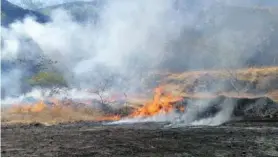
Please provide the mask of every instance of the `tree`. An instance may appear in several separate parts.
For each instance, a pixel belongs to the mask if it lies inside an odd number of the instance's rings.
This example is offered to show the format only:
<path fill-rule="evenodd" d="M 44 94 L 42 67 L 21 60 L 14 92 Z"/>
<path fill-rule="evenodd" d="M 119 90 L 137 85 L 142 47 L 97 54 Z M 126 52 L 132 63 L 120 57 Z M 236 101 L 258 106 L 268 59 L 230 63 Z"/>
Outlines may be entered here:
<path fill-rule="evenodd" d="M 99 98 L 102 105 L 106 105 L 115 103 L 115 101 L 114 100 L 110 100 L 107 98 L 107 93 L 111 93 L 112 91 L 116 90 L 116 92 L 121 92 L 126 99 L 127 97 L 126 91 L 125 87 L 129 87 L 125 84 L 128 84 L 128 80 L 122 75 L 112 71 L 112 70 L 102 66 L 97 66 L 90 72 L 85 72 L 89 74 L 90 74 L 87 79 L 88 80 L 83 81 L 80 81 L 84 83 L 86 81 L 87 85 L 91 88 L 89 91 L 91 93 L 96 94 Z M 82 79 L 86 79 L 85 75 Z"/>
<path fill-rule="evenodd" d="M 106 104 L 107 102 L 107 100 L 104 100 L 104 98 L 105 92 L 106 92 L 112 87 L 112 83 L 113 79 L 114 76 L 108 76 L 104 78 L 99 82 L 98 82 L 94 88 L 96 90 L 91 91 L 94 93 L 99 96 L 100 100 L 102 104 Z"/>

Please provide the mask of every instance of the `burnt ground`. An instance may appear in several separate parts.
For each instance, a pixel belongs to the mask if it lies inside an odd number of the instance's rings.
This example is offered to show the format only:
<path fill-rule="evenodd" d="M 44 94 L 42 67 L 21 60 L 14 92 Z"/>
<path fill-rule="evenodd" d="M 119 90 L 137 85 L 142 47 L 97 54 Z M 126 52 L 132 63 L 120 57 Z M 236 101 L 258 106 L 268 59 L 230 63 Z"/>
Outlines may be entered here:
<path fill-rule="evenodd" d="M 83 122 L 72 124 L 63 124 L 50 126 L 46 126 L 38 124 L 28 125 L 2 125 L 1 148 L 1 155 L 4 156 L 278 156 L 278 122 L 262 121 L 252 122 L 254 121 L 243 121 L 239 122 L 229 123 L 219 126 L 209 127 L 207 126 L 170 128 L 163 123 L 143 123 L 119 125 L 104 125 L 100 123 L 95 123 Z"/>
<path fill-rule="evenodd" d="M 214 99 L 204 100 L 197 100 L 207 102 L 207 107 L 200 110 L 195 117 L 196 120 L 213 117 L 222 112 L 228 106 L 232 106 L 231 113 L 231 121 L 220 126 L 201 126 L 189 127 L 173 125 L 166 123 L 144 123 L 109 125 L 99 122 L 84 122 L 62 124 L 47 126 L 40 124 L 36 124 L 22 125 L 18 124 L 2 125 L 1 134 L 1 152 L 2 156 L 98 156 L 278 156 L 278 104 L 270 99 L 265 97 L 257 98 L 229 98 L 220 96 Z M 179 104 L 186 105 L 193 100 L 185 99 Z"/>

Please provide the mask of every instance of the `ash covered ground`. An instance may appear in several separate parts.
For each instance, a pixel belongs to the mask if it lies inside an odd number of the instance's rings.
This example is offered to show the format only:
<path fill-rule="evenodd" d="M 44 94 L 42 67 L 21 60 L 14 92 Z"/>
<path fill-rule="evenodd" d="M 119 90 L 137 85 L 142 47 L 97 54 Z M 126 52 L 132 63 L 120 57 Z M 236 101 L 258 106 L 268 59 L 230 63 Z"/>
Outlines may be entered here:
<path fill-rule="evenodd" d="M 214 127 L 207 126 L 191 127 L 178 127 L 174 128 L 165 123 L 142 123 L 130 124 L 104 125 L 100 123 L 85 122 L 73 124 L 68 124 L 49 126 L 45 126 L 37 124 L 29 125 L 20 125 L 2 126 L 2 135 L 1 152 L 2 156 L 278 156 L 278 122 L 253 122 L 241 121 L 243 122 L 230 123 Z"/>

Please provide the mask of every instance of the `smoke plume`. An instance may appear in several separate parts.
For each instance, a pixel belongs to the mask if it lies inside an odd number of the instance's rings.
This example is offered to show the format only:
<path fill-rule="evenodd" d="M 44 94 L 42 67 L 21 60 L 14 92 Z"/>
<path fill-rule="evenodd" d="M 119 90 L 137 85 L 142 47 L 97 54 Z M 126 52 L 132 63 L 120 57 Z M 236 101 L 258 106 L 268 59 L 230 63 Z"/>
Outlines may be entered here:
<path fill-rule="evenodd" d="M 57 62 L 56 67 L 66 78 L 71 87 L 87 88 L 98 80 L 103 80 L 98 76 L 107 76 L 107 74 L 116 73 L 122 76 L 126 76 L 128 80 L 133 80 L 134 86 L 140 84 L 138 80 L 140 80 L 138 74 L 152 70 L 159 64 L 163 57 L 164 48 L 169 41 L 177 36 L 182 25 L 176 18 L 176 10 L 174 10 L 172 1 L 114 1 L 106 4 L 100 15 L 100 19 L 97 24 L 87 23 L 76 23 L 67 12 L 62 10 L 54 10 L 51 15 L 52 21 L 46 24 L 37 23 L 33 18 L 27 18 L 22 22 L 12 23 L 9 29 L 2 29 L 2 38 L 4 44 L 2 48 L 2 60 L 8 59 L 10 60 L 17 59 L 21 56 L 36 61 L 38 52 L 52 60 Z M 14 82 L 7 87 L 20 87 L 19 82 Z M 38 48 L 41 50 L 31 54 Z M 19 72 L 17 76 L 21 76 Z"/>
<path fill-rule="evenodd" d="M 155 0 L 115 0 L 106 2 L 99 13 L 98 23 L 88 22 L 80 23 L 75 21 L 67 11 L 59 9 L 50 14 L 52 21 L 44 24 L 36 22 L 33 18 L 28 17 L 21 22 L 15 22 L 8 28 L 1 28 L 2 35 L 1 62 L 14 61 L 21 59 L 38 63 L 41 55 L 56 62 L 55 70 L 64 76 L 70 88 L 92 89 L 97 88 L 103 82 L 109 80 L 110 88 L 118 91 L 125 90 L 136 90 L 142 86 L 141 78 L 154 71 L 161 70 L 169 70 L 173 72 L 177 72 L 194 69 L 242 67 L 251 62 L 256 63 L 269 64 L 269 60 L 264 61 L 256 58 L 261 52 L 265 53 L 265 57 L 271 59 L 278 54 L 273 52 L 274 48 L 272 39 L 277 39 L 277 20 L 271 11 L 260 9 L 254 10 L 246 5 L 250 5 L 254 1 L 219 1 L 215 0 L 207 1 Z M 7 96 L 21 95 L 23 80 L 30 74 L 32 69 L 27 66 L 14 66 L 7 71 L 2 73 L 2 82 L 1 87 Z"/>

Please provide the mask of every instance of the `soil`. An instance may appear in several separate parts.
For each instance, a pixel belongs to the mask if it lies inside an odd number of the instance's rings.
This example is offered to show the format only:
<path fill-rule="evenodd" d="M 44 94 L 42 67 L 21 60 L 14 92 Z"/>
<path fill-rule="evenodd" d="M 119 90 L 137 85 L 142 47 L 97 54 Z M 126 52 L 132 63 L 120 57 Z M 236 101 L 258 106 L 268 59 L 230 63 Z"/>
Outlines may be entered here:
<path fill-rule="evenodd" d="M 174 128 L 165 123 L 143 123 L 131 124 L 105 125 L 100 122 L 84 122 L 47 126 L 37 123 L 26 125 L 17 124 L 13 125 L 2 125 L 1 148 L 1 152 L 2 156 L 81 156 L 159 156 L 278 156 L 278 121 L 248 121 L 232 122 L 219 126 L 209 127 L 211 126 L 185 127 Z"/>

